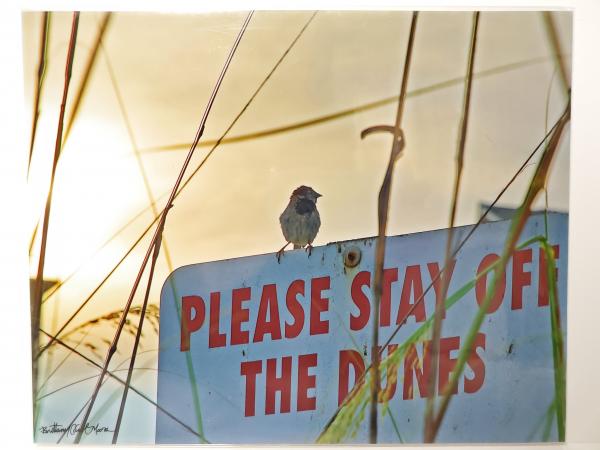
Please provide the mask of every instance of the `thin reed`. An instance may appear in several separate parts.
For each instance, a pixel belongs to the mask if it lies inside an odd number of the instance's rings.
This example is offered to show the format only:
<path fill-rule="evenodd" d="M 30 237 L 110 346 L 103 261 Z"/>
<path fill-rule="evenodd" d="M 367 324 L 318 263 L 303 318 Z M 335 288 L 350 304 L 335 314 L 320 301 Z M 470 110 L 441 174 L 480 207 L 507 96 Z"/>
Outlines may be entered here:
<path fill-rule="evenodd" d="M 33 411 L 36 412 L 36 406 L 38 375 L 38 365 L 36 356 L 39 339 L 39 328 L 41 312 L 41 304 L 43 288 L 45 259 L 54 182 L 58 160 L 61 151 L 62 135 L 65 111 L 71 77 L 76 44 L 79 20 L 79 12 L 74 12 L 73 16 L 66 63 L 63 91 L 57 128 L 55 147 L 49 187 L 42 225 L 42 233 L 39 256 L 38 266 L 34 290 L 31 301 L 31 343 L 32 365 L 32 391 Z"/>
<path fill-rule="evenodd" d="M 47 51 L 49 39 L 49 35 L 51 20 L 51 13 L 47 11 L 43 13 L 41 28 L 40 50 L 37 74 L 37 78 L 35 86 L 33 114 L 29 149 L 28 170 L 28 174 L 30 169 L 37 129 L 38 120 L 40 115 L 40 101 L 45 80 L 47 61 Z"/>
<path fill-rule="evenodd" d="M 346 432 L 349 425 L 347 421 L 349 417 L 354 417 L 345 411 L 350 401 L 363 386 L 366 377 L 370 370 L 368 366 L 360 377 L 323 428 L 317 439 L 317 443 L 333 443 L 340 442 L 339 438 L 347 436 Z M 509 188 L 523 172 L 533 158 L 551 136 L 555 136 L 558 129 L 564 127 L 565 114 L 563 114 L 540 141 L 532 151 L 480 217 L 477 222 L 457 246 L 452 255 L 452 260 L 469 240 L 484 221 L 488 215 Z M 380 353 L 386 348 L 405 324 L 407 319 L 423 300 L 433 286 L 439 279 L 447 267 L 443 267 L 428 285 L 424 291 L 415 301 L 387 340 L 381 347 Z M 474 281 L 457 291 L 459 299 L 474 286 Z M 444 304 L 444 312 L 454 303 L 447 299 Z M 496 267 L 496 262 L 487 268 L 483 273 L 487 274 L 491 268 Z M 417 330 L 417 334 L 425 331 L 422 327 Z M 518 248 L 526 247 L 530 242 L 526 242 Z M 413 334 L 406 342 L 410 342 L 416 335 Z M 429 320 L 434 320 L 435 314 Z M 396 350 L 398 351 L 403 347 L 401 346 Z M 430 323 L 426 321 L 425 326 Z"/>
<path fill-rule="evenodd" d="M 172 203 L 178 190 L 184 175 L 198 143 L 203 134 L 205 125 L 220 86 L 226 72 L 250 20 L 254 12 L 250 12 L 247 16 L 223 66 L 223 68 L 211 93 L 209 100 L 202 117 L 193 143 L 183 164 L 165 207 L 161 213 L 160 220 L 142 263 L 128 299 L 118 327 L 106 357 L 102 371 L 88 405 L 83 418 L 82 423 L 87 423 L 104 378 L 108 370 L 108 366 L 115 351 L 132 302 L 146 265 L 150 257 L 151 253 L 157 255 L 152 258 L 150 273 L 152 273 L 160 247 L 160 241 L 168 212 L 173 205 Z M 80 428 L 75 438 L 74 443 L 79 443 L 85 429 Z M 149 276 L 148 287 L 149 291 L 152 278 Z"/>
<path fill-rule="evenodd" d="M 418 12 L 413 12 L 407 45 L 395 122 L 394 126 L 377 125 L 361 131 L 361 139 L 373 132 L 387 131 L 393 134 L 392 146 L 385 175 L 378 196 L 378 234 L 375 251 L 373 294 L 373 314 L 371 355 L 372 355 L 371 366 L 369 425 L 369 442 L 373 444 L 377 442 L 378 427 L 377 408 L 380 386 L 379 366 L 380 360 L 380 354 L 378 350 L 379 336 L 379 316 L 386 242 L 386 234 L 391 187 L 393 179 L 393 170 L 396 162 L 400 157 L 405 146 L 405 138 L 401 127 L 411 62 Z"/>
<path fill-rule="evenodd" d="M 462 113 L 460 123 L 460 131 L 457 145 L 456 166 L 456 172 L 448 226 L 444 263 L 444 268 L 450 267 L 453 252 L 452 247 L 453 243 L 455 220 L 464 162 L 464 155 L 470 108 L 470 103 L 473 75 L 474 62 L 477 39 L 477 33 L 480 13 L 477 11 L 473 13 L 473 21 L 467 68 L 465 80 L 465 86 Z M 438 301 L 435 310 L 435 316 L 432 333 L 431 355 L 431 364 L 428 376 L 428 392 L 424 421 L 424 442 L 433 442 L 434 437 L 433 420 L 435 412 L 434 398 L 437 394 L 439 354 L 442 325 L 443 303 Z M 446 298 L 450 282 L 450 278 L 444 269 L 442 280 L 441 299 Z"/>
<path fill-rule="evenodd" d="M 93 70 L 96 64 L 98 51 L 99 48 L 112 16 L 112 12 L 105 12 L 102 17 L 98 32 L 91 47 L 79 85 L 74 95 L 69 117 L 66 123 L 63 141 L 63 145 L 65 144 L 69 137 L 73 125 L 77 119 L 82 100 L 86 93 Z"/>
<path fill-rule="evenodd" d="M 139 396 L 163 413 L 178 423 L 191 433 L 200 437 L 196 431 L 173 414 L 154 401 L 138 389 L 130 385 L 129 388 Z M 40 332 L 50 339 L 52 339 L 60 345 L 97 368 L 103 371 L 103 366 L 102 366 L 73 347 L 40 328 Z M 108 370 L 104 373 L 124 386 L 125 385 L 125 381 Z M 77 414 L 69 426 L 73 424 L 84 408 L 89 405 L 90 399 L 88 399 L 81 410 Z M 209 443 L 206 440 L 204 442 Z"/>
<path fill-rule="evenodd" d="M 532 204 L 545 184 L 548 174 L 564 129 L 570 118 L 570 102 L 569 102 L 547 144 L 544 152 L 529 185 L 525 198 L 516 213 L 511 223 L 511 227 L 507 237 L 504 250 L 501 256 L 499 266 L 495 269 L 493 278 L 489 286 L 484 300 L 474 319 L 467 335 L 463 349 L 459 353 L 456 365 L 442 395 L 441 403 L 433 427 L 433 438 L 435 439 L 452 397 L 453 392 L 464 369 L 476 335 L 479 331 L 495 293 L 498 281 L 504 274 L 507 264 L 515 249 L 517 241 L 530 214 Z"/>

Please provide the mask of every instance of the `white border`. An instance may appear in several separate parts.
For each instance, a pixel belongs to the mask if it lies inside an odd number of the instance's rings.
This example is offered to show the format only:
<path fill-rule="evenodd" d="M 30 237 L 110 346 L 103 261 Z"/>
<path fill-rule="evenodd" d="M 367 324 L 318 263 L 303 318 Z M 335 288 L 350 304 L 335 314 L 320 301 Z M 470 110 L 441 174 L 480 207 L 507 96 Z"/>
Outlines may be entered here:
<path fill-rule="evenodd" d="M 600 146 L 598 137 L 600 96 L 598 85 L 600 81 L 600 2 L 592 0 L 548 1 L 428 1 L 345 1 L 311 0 L 302 2 L 258 1 L 247 2 L 224 0 L 218 3 L 151 0 L 141 2 L 119 0 L 61 1 L 42 1 L 24 0 L 19 3 L 12 2 L 0 5 L 0 73 L 0 121 L 2 156 L 0 175 L 2 202 L 0 275 L 3 289 L 0 328 L 0 352 L 2 356 L 0 386 L 0 441 L 3 447 L 34 447 L 31 441 L 29 324 L 26 246 L 28 242 L 18 219 L 26 209 L 25 182 L 27 123 L 23 119 L 22 93 L 21 10 L 94 10 L 182 12 L 218 10 L 275 9 L 410 9 L 514 9 L 525 10 L 548 9 L 574 9 L 573 92 L 573 124 L 571 128 L 571 158 L 569 270 L 567 443 L 562 448 L 581 450 L 600 448 L 600 340 L 599 333 L 600 303 L 596 283 L 600 278 L 595 262 L 600 254 L 600 175 Z M 491 445 L 449 446 L 443 444 L 442 448 L 492 448 L 500 450 L 518 448 L 548 448 L 541 445 Z M 406 446 L 411 449 L 424 446 Z"/>

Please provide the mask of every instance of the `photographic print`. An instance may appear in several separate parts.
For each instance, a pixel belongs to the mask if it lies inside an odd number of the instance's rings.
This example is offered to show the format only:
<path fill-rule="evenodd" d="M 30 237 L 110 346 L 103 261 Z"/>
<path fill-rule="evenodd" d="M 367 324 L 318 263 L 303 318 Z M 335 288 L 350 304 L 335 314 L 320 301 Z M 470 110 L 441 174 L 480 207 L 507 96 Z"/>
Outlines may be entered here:
<path fill-rule="evenodd" d="M 92 444 L 348 444 L 565 442 L 571 66 L 572 12 L 565 11 L 258 11 L 189 13 L 28 11 L 22 13 L 29 212 L 28 216 L 31 318 L 33 438 L 36 443 Z"/>

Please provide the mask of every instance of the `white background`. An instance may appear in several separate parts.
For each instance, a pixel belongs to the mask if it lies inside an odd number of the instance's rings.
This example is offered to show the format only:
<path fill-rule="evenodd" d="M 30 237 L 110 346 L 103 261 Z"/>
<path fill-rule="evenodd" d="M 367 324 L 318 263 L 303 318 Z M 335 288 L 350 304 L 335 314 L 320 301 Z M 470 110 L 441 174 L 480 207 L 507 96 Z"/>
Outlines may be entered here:
<path fill-rule="evenodd" d="M 596 205 L 600 190 L 597 173 L 600 161 L 597 134 L 600 98 L 597 84 L 600 79 L 598 56 L 600 5 L 593 0 L 546 2 L 530 0 L 526 3 L 514 1 L 501 2 L 503 8 L 527 6 L 529 10 L 553 7 L 574 7 L 573 114 L 571 157 L 569 288 L 569 334 L 567 436 L 568 448 L 600 448 L 600 393 L 598 386 L 600 337 L 596 333 L 600 307 L 595 294 L 597 275 L 595 260 L 600 251 L 597 232 L 600 228 L 600 219 Z M 31 447 L 29 334 L 27 280 L 26 236 L 19 225 L 19 217 L 26 207 L 19 193 L 24 192 L 26 164 L 25 142 L 19 137 L 27 135 L 27 125 L 22 116 L 22 86 L 20 32 L 20 9 L 68 9 L 82 8 L 82 2 L 25 2 L 3 5 L 0 17 L 0 58 L 2 62 L 1 107 L 0 127 L 4 144 L 0 178 L 4 184 L 2 224 L 2 280 L 4 288 L 2 323 L 2 389 L 2 442 Z M 411 4 L 404 2 L 380 2 L 367 4 L 360 2 L 320 2 L 302 2 L 302 8 L 389 8 L 395 6 L 410 8 Z M 140 9 L 135 3 L 122 1 L 87 2 L 85 8 L 89 10 L 124 9 Z M 148 1 L 143 4 L 143 10 L 181 11 L 192 9 L 183 2 L 166 2 Z M 418 8 L 457 6 L 457 2 L 418 2 Z M 486 5 L 493 6 L 500 2 L 464 1 L 459 4 L 464 8 Z M 237 2 L 222 2 L 221 9 L 245 9 L 250 5 Z M 251 2 L 264 9 L 282 8 L 278 2 Z M 287 2 L 286 7 L 301 6 Z M 511 446 L 494 446 L 501 450 Z"/>

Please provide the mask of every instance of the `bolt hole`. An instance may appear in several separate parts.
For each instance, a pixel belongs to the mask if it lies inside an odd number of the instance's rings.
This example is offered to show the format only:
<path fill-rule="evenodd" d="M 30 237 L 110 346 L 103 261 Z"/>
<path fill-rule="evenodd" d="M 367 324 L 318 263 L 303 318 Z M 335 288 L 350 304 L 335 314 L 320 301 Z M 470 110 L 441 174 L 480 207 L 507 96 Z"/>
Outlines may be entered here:
<path fill-rule="evenodd" d="M 347 267 L 353 267 L 357 266 L 360 261 L 361 257 L 361 250 L 354 246 L 351 247 L 344 252 L 344 265 Z"/>

